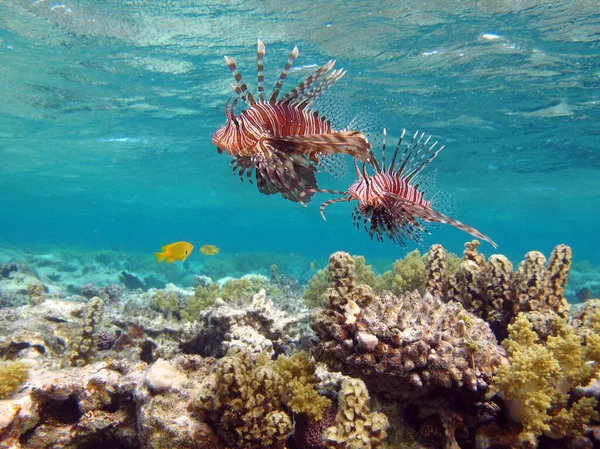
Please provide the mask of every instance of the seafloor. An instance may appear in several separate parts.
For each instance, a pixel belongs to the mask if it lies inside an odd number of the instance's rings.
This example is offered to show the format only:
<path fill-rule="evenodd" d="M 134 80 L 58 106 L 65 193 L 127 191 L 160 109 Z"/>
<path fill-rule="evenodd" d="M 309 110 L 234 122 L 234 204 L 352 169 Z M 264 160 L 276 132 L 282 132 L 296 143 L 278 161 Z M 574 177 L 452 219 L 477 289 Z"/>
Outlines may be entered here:
<path fill-rule="evenodd" d="M 241 448 L 306 449 L 329 448 L 600 448 L 600 380 L 600 300 L 591 298 L 600 291 L 600 269 L 581 262 L 573 264 L 571 248 L 560 244 L 548 256 L 532 250 L 519 261 L 479 253 L 477 242 L 469 242 L 459 257 L 434 244 L 425 254 L 413 252 L 376 273 L 364 258 L 341 252 L 333 254 L 322 270 L 307 261 L 267 254 L 208 258 L 201 264 L 150 265 L 145 258 L 119 251 L 100 251 L 3 249 L 0 253 L 0 448 L 108 448 Z"/>

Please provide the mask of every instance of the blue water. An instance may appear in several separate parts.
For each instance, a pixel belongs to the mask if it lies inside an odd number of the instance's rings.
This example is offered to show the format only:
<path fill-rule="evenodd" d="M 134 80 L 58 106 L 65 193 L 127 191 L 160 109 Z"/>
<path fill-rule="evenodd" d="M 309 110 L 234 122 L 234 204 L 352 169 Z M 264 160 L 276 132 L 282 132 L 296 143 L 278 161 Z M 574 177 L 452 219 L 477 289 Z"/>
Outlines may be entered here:
<path fill-rule="evenodd" d="M 438 169 L 437 187 L 450 193 L 460 207 L 456 218 L 481 230 L 500 245 L 498 251 L 517 261 L 530 249 L 549 253 L 558 242 L 572 245 L 576 259 L 600 264 L 600 139 L 600 11 L 597 1 L 479 1 L 475 2 L 369 1 L 261 1 L 179 2 L 148 0 L 102 1 L 0 0 L 0 244 L 7 246 L 55 245 L 89 248 L 114 248 L 151 253 L 163 244 L 178 240 L 215 244 L 228 254 L 263 251 L 323 258 L 337 249 L 379 258 L 397 258 L 406 252 L 390 243 L 378 244 L 352 226 L 350 204 L 330 206 L 324 222 L 317 207 L 330 196 L 317 195 L 307 209 L 275 196 L 265 196 L 230 173 L 229 160 L 211 145 L 211 135 L 224 120 L 223 108 L 230 91 L 231 76 L 222 56 L 234 56 L 248 83 L 255 87 L 256 39 L 266 43 L 266 83 L 268 92 L 294 44 L 301 54 L 285 85 L 289 90 L 316 65 L 333 58 L 349 72 L 332 90 L 356 111 L 373 118 L 397 137 L 402 129 L 427 131 L 447 147 L 431 166 Z M 437 242 L 458 253 L 470 236 L 446 226 L 426 237 L 422 250 Z M 323 188 L 343 188 L 353 181 L 352 174 L 340 182 L 323 172 L 318 181 Z M 493 249 L 483 242 L 481 250 L 491 254 Z"/>

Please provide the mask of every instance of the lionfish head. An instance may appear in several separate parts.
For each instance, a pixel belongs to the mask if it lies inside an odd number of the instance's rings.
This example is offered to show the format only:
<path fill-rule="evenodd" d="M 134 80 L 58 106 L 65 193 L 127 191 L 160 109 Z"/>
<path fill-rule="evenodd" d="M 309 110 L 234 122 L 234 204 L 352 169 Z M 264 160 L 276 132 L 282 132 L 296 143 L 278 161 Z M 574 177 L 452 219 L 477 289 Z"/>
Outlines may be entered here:
<path fill-rule="evenodd" d="M 212 137 L 212 143 L 217 146 L 217 148 L 220 153 L 224 151 L 231 155 L 235 150 L 237 140 L 236 136 L 239 131 L 239 123 L 238 118 L 235 116 L 234 109 L 238 99 L 235 99 L 230 109 L 228 99 L 225 109 L 226 121 L 224 125 L 219 126 L 219 127 Z"/>

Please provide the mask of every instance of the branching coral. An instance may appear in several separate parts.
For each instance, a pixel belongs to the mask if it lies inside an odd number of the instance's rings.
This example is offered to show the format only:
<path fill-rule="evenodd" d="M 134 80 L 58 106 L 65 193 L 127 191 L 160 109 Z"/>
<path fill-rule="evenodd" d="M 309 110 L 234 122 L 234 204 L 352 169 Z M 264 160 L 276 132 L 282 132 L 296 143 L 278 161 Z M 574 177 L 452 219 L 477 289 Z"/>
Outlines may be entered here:
<path fill-rule="evenodd" d="M 321 269 L 309 280 L 308 287 L 304 294 L 304 299 L 306 304 L 309 308 L 313 308 L 321 306 L 322 296 L 329 286 L 329 273 L 328 269 Z M 384 286 L 385 284 L 381 276 L 376 276 L 371 266 L 366 264 L 366 259 L 362 256 L 352 256 L 352 276 L 356 278 L 359 283 L 377 289 Z"/>
<path fill-rule="evenodd" d="M 220 290 L 218 284 L 212 283 L 206 286 L 200 285 L 194 290 L 194 295 L 188 298 L 187 299 L 183 308 L 180 313 L 182 319 L 188 321 L 193 321 L 197 319 L 200 312 L 211 307 L 216 299 L 220 294 Z"/>
<path fill-rule="evenodd" d="M 502 366 L 494 377 L 492 391 L 500 395 L 508 404 L 511 418 L 524 426 L 520 438 L 534 443 L 538 436 L 545 434 L 555 438 L 580 435 L 590 420 L 598 420 L 599 416 L 595 409 L 597 399 L 584 397 L 571 403 L 569 393 L 575 386 L 588 383 L 593 376 L 597 374 L 599 367 L 589 363 L 588 353 L 592 348 L 586 346 L 573 327 L 562 317 L 554 315 L 552 327 L 545 328 L 549 335 L 541 336 L 534 330 L 535 322 L 535 314 L 520 313 L 516 318 L 514 323 L 508 326 L 509 336 L 503 343 L 508 352 L 509 363 Z"/>
<path fill-rule="evenodd" d="M 315 365 L 309 361 L 305 352 L 296 352 L 288 358 L 280 355 L 274 363 L 274 369 L 280 376 L 285 386 L 285 393 L 282 400 L 286 406 L 290 408 L 292 412 L 307 415 L 310 421 L 317 421 L 321 419 L 325 410 L 331 406 L 331 401 L 325 397 L 319 395 L 315 389 L 318 382 L 315 372 Z"/>

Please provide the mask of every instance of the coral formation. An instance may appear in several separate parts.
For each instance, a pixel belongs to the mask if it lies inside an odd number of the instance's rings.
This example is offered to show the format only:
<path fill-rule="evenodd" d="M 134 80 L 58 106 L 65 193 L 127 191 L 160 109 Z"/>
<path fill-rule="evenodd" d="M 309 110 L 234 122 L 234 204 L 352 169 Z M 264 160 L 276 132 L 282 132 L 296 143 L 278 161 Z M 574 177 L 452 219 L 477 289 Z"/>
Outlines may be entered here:
<path fill-rule="evenodd" d="M 46 298 L 46 291 L 42 283 L 36 282 L 28 285 L 27 287 L 27 291 L 29 299 L 29 304 L 32 306 L 36 306 L 42 303 Z"/>
<path fill-rule="evenodd" d="M 79 335 L 72 340 L 68 357 L 72 366 L 83 366 L 91 361 L 97 349 L 99 327 L 101 326 L 104 303 L 102 299 L 98 297 L 93 297 L 88 303 L 85 309 L 83 319 L 83 324 Z"/>
<path fill-rule="evenodd" d="M 221 301 L 213 307 L 200 312 L 197 320 L 193 325 L 193 336 L 182 343 L 182 349 L 187 353 L 193 353 L 208 356 L 222 357 L 226 354 L 230 347 L 242 345 L 255 354 L 259 354 L 265 351 L 272 355 L 287 352 L 299 338 L 299 330 L 297 325 L 305 316 L 300 314 L 289 316 L 266 299 L 266 293 L 264 289 L 255 295 L 250 303 L 244 304 L 229 304 Z"/>
<path fill-rule="evenodd" d="M 236 348 L 219 362 L 216 370 L 215 389 L 202 391 L 195 400 L 194 404 L 200 415 L 202 421 L 209 423 L 215 432 L 228 448 L 260 449 L 265 448 L 284 449 L 287 436 L 292 431 L 292 418 L 282 407 L 281 399 L 285 386 L 280 376 L 268 364 L 253 362 L 248 352 Z"/>
<path fill-rule="evenodd" d="M 475 240 L 465 244 L 465 249 L 458 271 L 453 275 L 448 272 L 445 261 L 445 252 L 441 246 L 433 245 L 428 253 L 426 286 L 429 292 L 447 301 L 460 301 L 467 310 L 488 322 L 499 340 L 506 338 L 508 325 L 519 312 L 552 310 L 565 317 L 569 311 L 569 306 L 563 296 L 570 268 L 572 255 L 570 247 L 559 244 L 553 251 L 547 263 L 542 254 L 534 251 L 528 252 L 515 273 L 510 261 L 504 255 L 493 255 L 486 261 L 484 256 L 477 251 L 479 242 Z"/>
<path fill-rule="evenodd" d="M 369 397 L 367 389 L 363 381 L 358 379 L 348 379 L 343 382 L 338 398 L 338 411 L 336 417 L 336 425 L 326 429 L 323 436 L 326 446 L 332 449 L 352 448 L 357 449 L 377 449 L 382 447 L 382 440 L 386 438 L 389 424 L 387 418 L 383 413 L 370 411 L 368 404 Z"/>
<path fill-rule="evenodd" d="M 508 328 L 509 336 L 503 343 L 507 350 L 509 363 L 502 366 L 495 375 L 492 390 L 508 402 L 509 412 L 512 419 L 522 424 L 523 428 L 519 440 L 535 443 L 537 437 L 543 434 L 556 438 L 582 435 L 587 429 L 586 425 L 592 420 L 599 420 L 600 416 L 595 409 L 598 404 L 596 399 L 591 397 L 581 397 L 577 400 L 571 399 L 569 392 L 578 386 L 587 385 L 599 372 L 598 347 L 594 345 L 588 346 L 575 329 L 565 318 L 553 313 L 551 325 L 545 328 L 545 335 L 541 335 L 534 330 L 537 319 L 535 311 L 531 313 L 520 313 Z"/>
<path fill-rule="evenodd" d="M 377 292 L 389 291 L 397 295 L 417 290 L 423 294 L 428 278 L 428 271 L 427 256 L 420 254 L 419 250 L 414 250 L 406 255 L 404 259 L 398 259 L 393 264 L 393 269 L 385 272 L 380 275 L 376 275 L 371 266 L 366 264 L 364 256 L 352 256 L 354 263 L 354 272 L 359 283 L 370 287 Z M 309 280 L 308 286 L 303 295 L 305 303 L 310 309 L 321 305 L 322 295 L 329 286 L 328 273 L 327 269 L 321 269 Z M 441 246 L 437 245 L 444 253 L 444 257 L 447 261 L 444 266 L 444 275 L 453 274 L 458 270 L 460 259 L 453 253 L 446 254 Z"/>
<path fill-rule="evenodd" d="M 376 296 L 368 286 L 358 284 L 353 272 L 354 260 L 346 253 L 339 252 L 331 255 L 329 267 L 330 286 L 323 296 L 324 308 L 311 312 L 311 325 L 320 339 L 314 350 L 315 357 L 324 362 L 332 369 L 363 379 L 372 391 L 382 391 L 396 397 L 413 397 L 427 395 L 440 388 L 457 389 L 464 388 L 468 391 L 485 391 L 492 374 L 504 360 L 503 350 L 497 346 L 495 339 L 486 323 L 466 310 L 456 301 L 445 303 L 429 294 L 423 297 L 417 292 L 397 297 L 389 293 Z"/>
<path fill-rule="evenodd" d="M 0 399 L 4 398 L 13 393 L 23 384 L 28 377 L 28 369 L 27 365 L 19 361 L 5 361 L 0 363 Z"/>
<path fill-rule="evenodd" d="M 273 369 L 281 378 L 285 387 L 284 394 L 282 398 L 283 404 L 289 408 L 293 413 L 306 415 L 309 421 L 320 421 L 325 411 L 329 409 L 331 405 L 331 401 L 325 397 L 319 395 L 315 389 L 318 383 L 318 379 L 315 375 L 315 367 L 314 363 L 310 362 L 305 352 L 295 352 L 289 357 L 279 356 L 273 364 Z"/>

